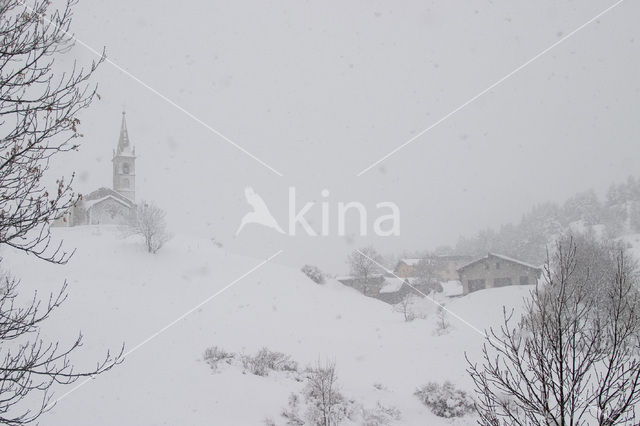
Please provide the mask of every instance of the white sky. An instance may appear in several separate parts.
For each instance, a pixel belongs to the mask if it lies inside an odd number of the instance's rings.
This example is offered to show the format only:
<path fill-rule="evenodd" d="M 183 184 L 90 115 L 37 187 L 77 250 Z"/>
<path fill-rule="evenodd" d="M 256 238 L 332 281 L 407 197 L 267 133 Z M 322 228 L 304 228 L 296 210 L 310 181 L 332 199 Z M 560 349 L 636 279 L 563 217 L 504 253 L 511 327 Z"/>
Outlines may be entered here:
<path fill-rule="evenodd" d="M 294 265 L 314 263 L 331 272 L 343 272 L 345 254 L 355 246 L 372 243 L 384 252 L 431 248 L 441 244 L 454 244 L 458 236 L 519 219 L 533 204 L 550 200 L 559 201 L 576 192 L 594 187 L 598 192 L 640 170 L 640 51 L 639 2 L 628 0 L 442 124 L 361 177 L 357 173 L 615 2 L 578 0 L 349 2 L 171 1 L 82 0 L 76 9 L 73 29 L 80 40 L 98 49 L 105 45 L 108 57 L 285 175 L 280 178 L 112 66 L 104 63 L 96 75 L 101 99 L 82 115 L 83 146 L 80 152 L 65 157 L 54 171 L 77 170 L 77 189 L 84 193 L 111 184 L 111 153 L 117 142 L 122 106 L 126 105 L 130 137 L 137 150 L 137 196 L 155 201 L 167 210 L 173 229 L 215 237 L 232 250 L 263 258 L 282 248 L 281 261 Z M 244 200 L 244 186 L 251 186 L 263 197 L 282 226 L 286 227 L 288 186 L 297 187 L 298 203 L 320 199 L 320 190 L 329 188 L 333 214 L 337 201 L 359 201 L 368 206 L 370 215 L 376 217 L 375 202 L 392 200 L 401 208 L 401 237 L 388 239 L 287 237 L 254 225 L 233 238 L 241 217 L 250 209 Z M 80 45 L 71 53 L 86 63 L 92 55 Z"/>

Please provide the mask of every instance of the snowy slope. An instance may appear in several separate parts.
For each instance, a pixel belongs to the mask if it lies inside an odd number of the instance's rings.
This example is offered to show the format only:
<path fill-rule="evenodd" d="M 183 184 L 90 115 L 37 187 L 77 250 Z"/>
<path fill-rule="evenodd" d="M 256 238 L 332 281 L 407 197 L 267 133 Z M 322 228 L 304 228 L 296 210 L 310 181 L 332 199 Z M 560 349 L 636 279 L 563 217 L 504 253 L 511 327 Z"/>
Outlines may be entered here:
<path fill-rule="evenodd" d="M 377 401 L 398 407 L 402 413 L 401 424 L 452 424 L 431 414 L 412 394 L 417 387 L 429 381 L 449 380 L 470 391 L 463 353 L 478 356 L 482 339 L 476 331 L 451 317 L 452 331 L 444 336 L 434 335 L 435 316 L 407 323 L 387 305 L 332 281 L 319 287 L 296 270 L 278 265 L 277 258 L 246 277 L 201 308 L 136 349 L 123 364 L 91 381 L 66 397 L 42 420 L 45 425 L 258 425 L 268 416 L 277 419 L 292 390 L 288 381 L 242 374 L 240 370 L 228 369 L 216 374 L 201 360 L 204 349 L 215 344 L 229 351 L 254 353 L 263 346 L 289 354 L 303 366 L 327 359 L 335 360 L 342 392 L 366 406 L 375 406 Z M 71 262 L 64 266 L 45 264 L 18 253 L 4 252 L 4 268 L 22 278 L 25 288 L 57 289 L 66 277 L 69 283 L 69 299 L 45 326 L 45 335 L 73 338 L 80 327 L 85 336 L 85 344 L 76 355 L 75 364 L 90 366 L 109 348 L 117 350 L 123 340 L 129 350 L 258 264 L 262 260 L 233 256 L 209 241 L 176 237 L 156 255 L 148 255 L 134 238 L 121 238 L 114 227 L 56 229 L 56 237 L 78 250 Z M 514 287 L 482 291 L 453 301 L 448 308 L 481 330 L 501 319 L 501 305 L 519 306 L 529 288 Z M 473 416 L 452 423 L 474 424 Z M 58 396 L 72 388 L 57 389 Z M 374 383 L 383 384 L 384 390 L 374 388 Z"/>

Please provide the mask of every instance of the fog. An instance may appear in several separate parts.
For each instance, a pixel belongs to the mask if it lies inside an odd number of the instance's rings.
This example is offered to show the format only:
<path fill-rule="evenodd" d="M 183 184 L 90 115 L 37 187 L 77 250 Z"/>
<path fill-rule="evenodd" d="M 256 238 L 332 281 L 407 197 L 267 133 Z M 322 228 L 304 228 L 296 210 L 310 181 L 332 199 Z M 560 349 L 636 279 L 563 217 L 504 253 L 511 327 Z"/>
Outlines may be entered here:
<path fill-rule="evenodd" d="M 77 40 L 97 50 L 106 49 L 110 63 L 103 63 L 95 76 L 100 99 L 81 115 L 83 143 L 79 152 L 66 156 L 52 169 L 56 173 L 77 172 L 76 188 L 83 193 L 111 184 L 111 156 L 118 139 L 122 110 L 126 110 L 129 135 L 136 148 L 137 199 L 153 200 L 167 211 L 171 230 L 214 238 L 232 251 L 263 258 L 282 248 L 278 261 L 295 266 L 310 262 L 335 273 L 345 270 L 344 255 L 356 246 L 373 244 L 384 253 L 433 248 L 484 228 L 515 221 L 536 202 L 561 201 L 577 191 L 593 188 L 600 192 L 640 169 L 638 149 L 640 90 L 640 29 L 630 17 L 640 13 L 638 2 L 625 2 L 570 37 L 473 102 L 362 175 L 357 174 L 610 6 L 599 1 L 541 1 L 403 2 L 399 4 L 365 1 L 326 3 L 300 2 L 135 1 L 80 1 L 72 24 Z M 242 216 L 250 209 L 243 194 L 248 185 L 260 194 L 281 226 L 287 227 L 289 187 L 295 187 L 298 206 L 310 201 L 328 202 L 332 232 L 328 236 L 284 235 L 253 224 L 234 237 Z M 336 235 L 337 202 L 362 202 L 369 215 L 369 231 L 377 215 L 376 202 L 393 201 L 400 210 L 400 235 L 391 237 L 359 236 L 355 215 L 347 224 L 347 236 Z M 69 54 L 84 64 L 96 56 L 80 43 Z M 318 204 L 306 215 L 312 227 L 320 226 L 321 212 Z"/>

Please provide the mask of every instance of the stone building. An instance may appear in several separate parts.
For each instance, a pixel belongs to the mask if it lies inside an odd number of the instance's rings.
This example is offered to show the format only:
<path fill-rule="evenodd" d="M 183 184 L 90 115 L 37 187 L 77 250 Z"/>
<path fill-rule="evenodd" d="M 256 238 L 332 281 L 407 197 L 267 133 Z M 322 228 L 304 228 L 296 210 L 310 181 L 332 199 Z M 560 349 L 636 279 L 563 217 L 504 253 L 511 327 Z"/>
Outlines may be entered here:
<path fill-rule="evenodd" d="M 541 268 L 509 257 L 493 253 L 490 253 L 485 257 L 474 261 L 458 269 L 459 278 L 462 283 L 464 294 L 483 289 L 513 285 L 531 285 L 536 284 L 541 272 Z"/>
<path fill-rule="evenodd" d="M 132 219 L 136 209 L 135 200 L 135 149 L 130 142 L 127 129 L 125 112 L 123 112 L 119 139 L 117 147 L 113 152 L 112 163 L 112 188 L 103 187 L 82 196 L 81 200 L 71 210 L 68 214 L 56 221 L 55 226 L 75 226 L 82 225 L 115 224 L 121 225 L 129 223 Z"/>

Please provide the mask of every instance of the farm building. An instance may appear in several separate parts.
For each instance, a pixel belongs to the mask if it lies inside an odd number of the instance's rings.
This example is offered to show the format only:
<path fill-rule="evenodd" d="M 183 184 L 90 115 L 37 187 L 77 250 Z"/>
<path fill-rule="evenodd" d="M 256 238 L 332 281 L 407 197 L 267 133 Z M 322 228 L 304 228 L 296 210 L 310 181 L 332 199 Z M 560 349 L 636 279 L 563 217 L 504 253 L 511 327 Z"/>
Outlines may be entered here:
<path fill-rule="evenodd" d="M 490 253 L 485 257 L 474 261 L 458 269 L 459 278 L 462 283 L 464 294 L 483 289 L 513 285 L 527 285 L 536 284 L 541 272 L 541 268 L 509 257 L 493 253 Z"/>

